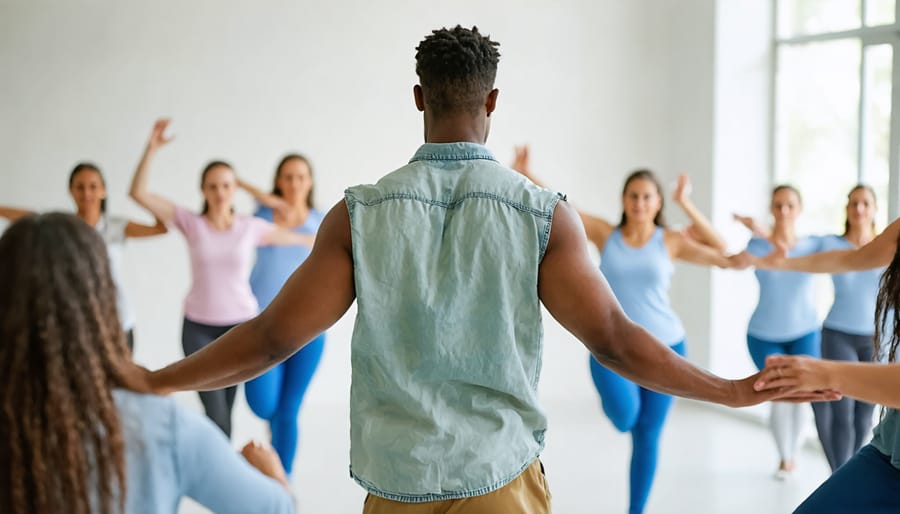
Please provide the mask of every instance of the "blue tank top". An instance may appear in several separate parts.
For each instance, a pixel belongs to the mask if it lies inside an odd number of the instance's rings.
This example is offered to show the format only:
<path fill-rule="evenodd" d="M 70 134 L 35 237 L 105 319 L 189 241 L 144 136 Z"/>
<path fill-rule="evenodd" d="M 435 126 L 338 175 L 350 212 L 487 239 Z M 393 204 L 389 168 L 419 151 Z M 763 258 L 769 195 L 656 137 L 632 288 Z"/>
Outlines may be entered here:
<path fill-rule="evenodd" d="M 274 298 L 295 269 L 310 255 L 311 247 L 299 246 L 270 246 L 258 247 L 256 261 L 251 273 L 250 281 L 251 289 L 259 304 L 260 309 L 265 308 Z M 303 225 L 295 228 L 294 232 L 306 234 L 316 234 L 324 216 L 319 210 L 311 209 Z M 261 206 L 254 215 L 273 223 L 273 212 L 271 208 Z"/>
<path fill-rule="evenodd" d="M 756 269 L 755 274 L 759 284 L 759 300 L 750 320 L 748 334 L 756 338 L 772 342 L 784 342 L 794 340 L 819 329 L 815 304 L 813 274 L 788 271 L 777 271 Z M 788 253 L 788 257 L 797 257 L 820 252 L 823 238 L 807 236 L 798 239 L 796 244 Z M 774 247 L 768 240 L 761 238 L 752 238 L 747 245 L 747 252 L 755 256 L 762 257 L 774 252 Z"/>
<path fill-rule="evenodd" d="M 871 270 L 831 275 L 834 287 L 834 302 L 823 324 L 824 327 L 850 334 L 868 336 L 874 334 L 874 317 L 878 289 L 881 276 L 884 271 L 884 267 Z M 842 236 L 833 235 L 822 237 L 822 251 L 851 249 L 855 247 Z"/>
<path fill-rule="evenodd" d="M 637 248 L 627 245 L 619 229 L 614 230 L 607 241 L 601 254 L 600 269 L 625 312 L 633 321 L 647 330 L 659 340 L 671 346 L 683 341 L 685 337 L 682 322 L 671 307 L 669 293 L 674 266 L 664 242 L 664 229 L 658 226 L 650 239 L 641 247 Z"/>

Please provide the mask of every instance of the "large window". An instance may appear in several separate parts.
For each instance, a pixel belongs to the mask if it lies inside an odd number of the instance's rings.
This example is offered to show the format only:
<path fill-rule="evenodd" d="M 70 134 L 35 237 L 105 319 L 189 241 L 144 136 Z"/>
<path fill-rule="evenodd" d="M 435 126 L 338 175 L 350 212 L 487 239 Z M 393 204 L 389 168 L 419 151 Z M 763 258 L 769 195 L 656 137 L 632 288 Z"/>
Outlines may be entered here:
<path fill-rule="evenodd" d="M 776 19 L 774 134 L 774 180 L 778 183 L 790 183 L 798 187 L 804 196 L 806 230 L 823 233 L 842 232 L 847 192 L 857 183 L 869 184 L 876 190 L 879 203 L 879 229 L 896 214 L 897 202 L 899 129 L 892 117 L 893 83 L 898 82 L 895 61 L 900 40 L 896 0 L 774 0 Z"/>

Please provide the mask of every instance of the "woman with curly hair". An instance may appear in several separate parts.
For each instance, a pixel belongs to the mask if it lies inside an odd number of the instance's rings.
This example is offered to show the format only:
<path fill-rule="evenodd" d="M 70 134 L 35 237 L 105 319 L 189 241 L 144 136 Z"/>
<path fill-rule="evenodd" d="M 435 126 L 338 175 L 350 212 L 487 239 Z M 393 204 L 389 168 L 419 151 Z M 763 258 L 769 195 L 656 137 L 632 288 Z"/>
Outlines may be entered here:
<path fill-rule="evenodd" d="M 101 513 L 158 514 L 176 512 L 181 496 L 189 496 L 218 513 L 294 512 L 285 477 L 276 453 L 253 442 L 244 448 L 244 460 L 232 451 L 224 435 L 207 419 L 177 405 L 173 399 L 118 390 L 122 380 L 121 368 L 131 360 L 116 305 L 116 292 L 104 243 L 97 231 L 74 216 L 58 213 L 26 216 L 12 225 L 0 239 L 0 406 L 0 497 L 0 512 L 7 514 Z"/>

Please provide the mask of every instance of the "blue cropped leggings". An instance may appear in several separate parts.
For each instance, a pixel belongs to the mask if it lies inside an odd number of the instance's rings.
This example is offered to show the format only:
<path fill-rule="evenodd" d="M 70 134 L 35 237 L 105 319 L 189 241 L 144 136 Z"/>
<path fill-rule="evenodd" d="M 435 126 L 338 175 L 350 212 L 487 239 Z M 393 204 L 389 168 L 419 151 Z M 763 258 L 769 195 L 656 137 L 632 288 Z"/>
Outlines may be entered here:
<path fill-rule="evenodd" d="M 325 340 L 325 333 L 320 335 L 287 360 L 260 376 L 246 383 L 245 392 L 249 406 L 256 415 L 269 422 L 272 435 L 272 445 L 278 454 L 286 471 L 291 473 L 298 444 L 298 416 L 304 395 L 322 356 Z"/>
<path fill-rule="evenodd" d="M 900 470 L 891 464 L 890 457 L 881 453 L 871 445 L 865 446 L 846 463 L 840 467 L 805 501 L 795 510 L 793 514 L 895 514 L 900 511 Z"/>
<path fill-rule="evenodd" d="M 643 512 L 652 486 L 657 466 L 659 441 L 665 421 L 673 400 L 671 396 L 648 390 L 622 377 L 598 363 L 595 359 L 591 358 L 590 363 L 591 374 L 596 388 L 600 395 L 604 412 L 618 431 L 631 433 L 633 447 L 630 468 L 630 499 L 629 514 L 639 514 Z M 685 343 L 683 341 L 672 346 L 672 350 L 683 356 L 685 355 Z"/>

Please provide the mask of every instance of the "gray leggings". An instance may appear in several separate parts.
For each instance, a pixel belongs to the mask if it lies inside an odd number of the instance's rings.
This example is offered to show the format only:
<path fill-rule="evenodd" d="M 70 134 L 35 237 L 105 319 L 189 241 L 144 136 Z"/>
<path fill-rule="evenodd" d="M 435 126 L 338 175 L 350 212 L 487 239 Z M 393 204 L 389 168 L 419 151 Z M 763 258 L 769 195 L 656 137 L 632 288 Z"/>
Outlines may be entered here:
<path fill-rule="evenodd" d="M 819 402 L 813 403 L 817 431 L 830 467 L 834 471 L 849 460 L 863 445 L 870 437 L 874 405 L 846 397 L 841 400 L 833 402 Z M 872 360 L 874 352 L 872 336 L 853 335 L 823 327 L 822 332 L 822 358 L 832 360 L 868 362 Z"/>
<path fill-rule="evenodd" d="M 208 391 L 200 391 L 199 395 L 207 416 L 229 437 L 231 432 L 231 413 L 237 390 L 236 385 L 223 389 Z M 186 356 L 198 351 L 229 330 L 236 325 L 215 326 L 198 323 L 185 318 L 183 325 L 182 337 L 183 349 Z"/>

